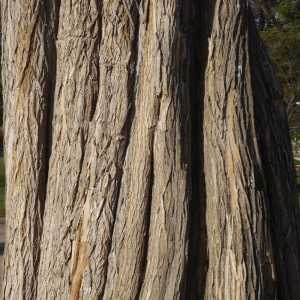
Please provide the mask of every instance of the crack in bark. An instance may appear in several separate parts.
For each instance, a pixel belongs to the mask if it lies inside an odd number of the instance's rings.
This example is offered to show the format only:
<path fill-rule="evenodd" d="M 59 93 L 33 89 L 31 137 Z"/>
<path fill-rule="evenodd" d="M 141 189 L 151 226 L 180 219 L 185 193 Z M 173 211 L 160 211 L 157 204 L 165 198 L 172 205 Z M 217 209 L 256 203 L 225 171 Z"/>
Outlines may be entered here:
<path fill-rule="evenodd" d="M 137 93 L 136 84 L 138 77 L 137 67 L 138 55 L 138 43 L 135 43 L 134 40 L 132 41 L 134 49 L 131 59 L 133 61 L 129 64 L 129 68 L 133 66 L 133 70 L 126 69 L 131 76 L 132 74 L 132 79 L 128 82 L 127 91 L 129 99 L 132 99 L 127 111 L 127 120 L 123 125 L 120 132 L 128 132 L 124 152 L 122 165 L 118 181 L 119 183 L 117 189 L 115 208 L 113 212 L 113 219 L 116 220 L 117 211 L 120 199 L 122 185 L 122 181 L 124 173 L 124 165 L 130 142 L 132 130 L 133 122 L 136 110 L 136 105 L 135 101 Z M 105 293 L 106 285 L 108 277 L 109 263 L 108 261 L 105 271 L 104 278 L 103 290 L 98 295 L 98 300 L 102 299 Z M 137 30 L 133 21 L 126 3 L 123 4 L 126 6 L 126 12 L 130 15 L 129 17 L 134 28 L 135 28 L 135 32 L 134 39 L 137 40 L 138 38 L 140 25 L 139 18 L 134 22 L 138 24 Z M 110 255 L 112 247 L 112 242 L 111 240 L 107 252 L 107 257 Z M 114 222 L 111 230 L 112 236 L 115 229 L 116 222 Z M 138 10 L 138 7 L 135 8 Z"/>
<path fill-rule="evenodd" d="M 192 130 L 191 135 L 198 138 L 192 139 L 191 151 L 192 169 L 192 197 L 189 209 L 189 258 L 186 283 L 186 299 L 204 299 L 205 292 L 206 276 L 208 265 L 206 211 L 206 191 L 204 167 L 203 132 L 205 83 L 205 71 L 208 61 L 208 39 L 211 34 L 211 28 L 207 27 L 207 22 L 204 22 L 205 18 L 212 18 L 211 16 L 214 12 L 215 1 L 209 3 L 210 10 L 205 11 L 200 3 L 194 2 L 192 6 L 194 13 L 189 25 L 189 33 L 192 37 L 197 31 L 205 45 L 200 45 L 197 40 L 190 39 L 191 55 L 190 82 L 191 80 L 191 108 L 192 106 L 191 115 L 192 121 L 191 128 Z"/>
<path fill-rule="evenodd" d="M 145 222 L 146 222 L 147 229 L 145 234 L 146 238 L 144 242 L 144 249 L 142 261 L 142 267 L 140 279 L 140 286 L 137 293 L 135 300 L 141 299 L 140 298 L 140 297 L 146 273 L 147 265 L 148 261 L 147 260 L 147 256 L 149 247 L 150 231 L 150 224 L 152 208 L 152 194 L 153 190 L 154 174 L 153 155 L 152 153 L 151 164 L 151 168 L 149 190 L 149 196 L 147 211 L 147 218 Z M 152 152 L 153 154 L 153 150 L 152 148 Z"/>

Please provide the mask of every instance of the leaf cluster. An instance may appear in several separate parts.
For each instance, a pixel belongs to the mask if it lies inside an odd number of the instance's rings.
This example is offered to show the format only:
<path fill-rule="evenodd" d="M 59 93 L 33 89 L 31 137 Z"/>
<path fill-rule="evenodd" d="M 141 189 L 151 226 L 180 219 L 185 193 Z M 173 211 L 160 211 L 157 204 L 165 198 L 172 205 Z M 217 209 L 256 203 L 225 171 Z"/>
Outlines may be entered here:
<path fill-rule="evenodd" d="M 274 11 L 277 15 L 278 23 L 278 25 L 283 27 L 286 26 L 291 26 L 300 25 L 300 1 L 298 0 L 282 0 L 279 4 L 274 7 Z"/>

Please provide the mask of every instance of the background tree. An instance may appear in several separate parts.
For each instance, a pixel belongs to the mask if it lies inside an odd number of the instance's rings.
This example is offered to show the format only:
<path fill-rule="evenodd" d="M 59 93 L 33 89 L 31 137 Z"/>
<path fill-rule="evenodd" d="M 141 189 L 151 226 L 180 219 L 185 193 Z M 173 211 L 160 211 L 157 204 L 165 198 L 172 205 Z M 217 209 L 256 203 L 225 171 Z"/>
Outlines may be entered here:
<path fill-rule="evenodd" d="M 284 98 L 287 104 L 288 119 L 289 118 L 291 127 L 300 127 L 300 118 L 298 109 L 300 102 L 300 70 L 299 72 L 300 59 L 300 2 L 291 0 L 283 0 L 273 5 L 272 7 L 273 15 L 276 15 L 276 26 L 261 33 L 263 39 L 267 46 L 268 53 L 273 63 L 278 78 L 284 89 Z"/>
<path fill-rule="evenodd" d="M 4 91 L 7 224 L 3 288 L 3 299 L 204 299 L 262 299 L 267 298 L 296 299 L 300 293 L 299 218 L 295 177 L 287 119 L 282 99 L 282 91 L 261 42 L 247 1 L 193 1 L 189 0 L 137 1 L 35 0 L 15 1 L 3 0 L 3 87 Z"/>
<path fill-rule="evenodd" d="M 271 0 L 249 0 L 253 12 L 258 31 L 263 31 L 276 26 L 277 20 L 275 16 L 273 8 L 278 2 L 279 1 Z"/>

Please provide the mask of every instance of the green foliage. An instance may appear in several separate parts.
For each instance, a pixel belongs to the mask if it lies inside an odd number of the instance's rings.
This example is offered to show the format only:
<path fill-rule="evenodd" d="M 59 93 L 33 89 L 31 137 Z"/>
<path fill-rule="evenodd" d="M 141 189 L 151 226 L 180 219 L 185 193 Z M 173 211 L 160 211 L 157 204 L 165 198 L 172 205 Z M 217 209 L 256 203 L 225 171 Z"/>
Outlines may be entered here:
<path fill-rule="evenodd" d="M 276 7 L 275 5 L 274 12 L 278 14 L 277 15 L 278 21 L 281 26 L 289 25 L 290 26 L 294 26 L 298 24 L 299 26 L 300 22 L 300 4 L 299 0 L 295 1 L 291 0 L 282 0 Z"/>
<path fill-rule="evenodd" d="M 269 56 L 273 62 L 277 76 L 283 87 L 285 95 L 285 100 L 288 104 L 288 112 L 290 119 L 290 126 L 300 126 L 300 117 L 296 111 L 297 106 L 296 103 L 300 101 L 300 23 L 300 1 L 287 0 L 283 0 L 273 8 L 276 18 L 276 27 L 260 33 L 266 44 Z"/>
<path fill-rule="evenodd" d="M 300 133 L 298 132 L 293 132 L 295 133 L 291 133 L 291 139 L 300 141 Z"/>

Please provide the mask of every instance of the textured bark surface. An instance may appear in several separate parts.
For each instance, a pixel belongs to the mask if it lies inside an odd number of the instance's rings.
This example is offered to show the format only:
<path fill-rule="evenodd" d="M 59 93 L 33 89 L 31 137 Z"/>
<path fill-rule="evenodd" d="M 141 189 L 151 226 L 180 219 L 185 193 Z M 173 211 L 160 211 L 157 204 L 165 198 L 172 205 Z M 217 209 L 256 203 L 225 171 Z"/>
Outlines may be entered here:
<path fill-rule="evenodd" d="M 263 239 L 268 237 L 269 233 L 263 218 L 259 217 L 264 215 L 266 198 L 263 186 L 263 180 L 261 164 L 256 137 L 251 80 L 251 70 L 249 58 L 249 30 L 247 19 L 248 12 L 243 3 L 217 1 L 215 8 L 215 16 L 209 43 L 208 65 L 206 70 L 204 112 L 204 150 L 214 155 L 205 155 L 205 170 L 207 197 L 207 226 L 208 234 L 209 266 L 206 285 L 206 298 L 225 299 L 262 299 L 265 282 L 265 271 L 262 265 L 266 258 L 265 254 L 269 249 L 264 248 Z M 230 14 L 231 21 L 227 20 Z"/>
<path fill-rule="evenodd" d="M 11 259 L 6 259 L 4 263 L 5 293 L 5 299 L 34 299 L 36 295 L 37 276 L 40 257 L 40 243 L 43 226 L 42 220 L 46 186 L 47 170 L 46 152 L 47 148 L 46 132 L 47 126 L 48 89 L 49 85 L 47 78 L 49 71 L 48 56 L 46 47 L 47 37 L 45 21 L 46 17 L 44 5 L 39 1 L 16 2 L 8 1 L 2 1 L 3 33 L 3 78 L 5 106 L 5 147 L 6 169 L 6 216 L 9 221 L 6 225 L 6 239 L 5 248 Z"/>
<path fill-rule="evenodd" d="M 3 38 L 3 83 L 5 106 L 5 134 L 7 235 L 4 265 L 3 299 L 288 299 L 296 299 L 300 292 L 299 219 L 295 177 L 286 115 L 282 99 L 282 92 L 257 34 L 247 1 L 136 0 L 68 0 L 14 1 L 2 0 Z"/>

